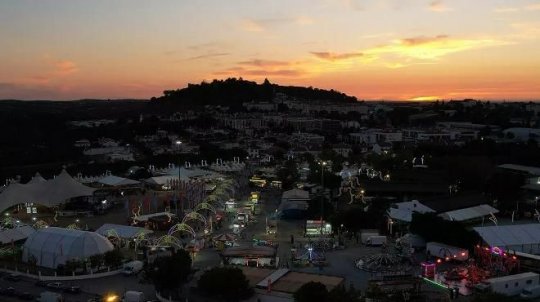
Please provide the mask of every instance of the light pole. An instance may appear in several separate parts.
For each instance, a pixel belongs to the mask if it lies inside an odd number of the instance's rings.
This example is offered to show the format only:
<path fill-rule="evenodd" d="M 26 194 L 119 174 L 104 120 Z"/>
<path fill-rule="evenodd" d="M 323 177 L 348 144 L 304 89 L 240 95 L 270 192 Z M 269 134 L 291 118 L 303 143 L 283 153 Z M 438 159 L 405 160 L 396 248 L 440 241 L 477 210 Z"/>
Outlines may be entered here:
<path fill-rule="evenodd" d="M 320 218 L 320 233 L 321 239 L 323 236 L 323 226 L 324 206 L 324 169 L 327 163 L 324 161 L 320 162 L 319 161 L 319 165 L 321 166 L 321 185 L 322 189 L 321 193 L 320 206 L 321 215 Z"/>
<path fill-rule="evenodd" d="M 183 203 L 181 200 L 180 190 L 181 184 L 181 164 L 180 159 L 179 157 L 178 166 L 178 183 L 177 187 L 178 193 L 177 191 L 178 197 L 178 201 L 176 202 L 179 202 L 181 206 L 181 213 L 185 212 L 184 211 L 183 207 Z M 182 141 L 178 140 L 176 142 L 177 149 L 179 150 L 182 143 Z M 176 214 L 178 217 L 178 203 L 175 208 L 176 210 Z"/>

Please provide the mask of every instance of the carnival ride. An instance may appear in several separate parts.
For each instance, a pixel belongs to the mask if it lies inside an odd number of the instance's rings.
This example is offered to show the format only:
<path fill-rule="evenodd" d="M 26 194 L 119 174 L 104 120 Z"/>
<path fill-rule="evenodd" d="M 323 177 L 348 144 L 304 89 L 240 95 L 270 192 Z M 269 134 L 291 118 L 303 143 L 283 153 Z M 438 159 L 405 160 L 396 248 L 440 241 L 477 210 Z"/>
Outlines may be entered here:
<path fill-rule="evenodd" d="M 412 267 L 410 259 L 401 255 L 394 253 L 376 253 L 378 254 L 373 254 L 362 257 L 355 262 L 355 266 L 359 269 L 369 272 L 374 273 L 405 273 L 411 271 Z"/>

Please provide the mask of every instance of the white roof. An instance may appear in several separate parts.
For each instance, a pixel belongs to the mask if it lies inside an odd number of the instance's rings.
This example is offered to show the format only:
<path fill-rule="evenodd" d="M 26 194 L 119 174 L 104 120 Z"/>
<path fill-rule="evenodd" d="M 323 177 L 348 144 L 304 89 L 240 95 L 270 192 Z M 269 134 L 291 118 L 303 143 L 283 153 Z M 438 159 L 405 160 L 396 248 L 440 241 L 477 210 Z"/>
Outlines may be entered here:
<path fill-rule="evenodd" d="M 518 171 L 525 172 L 526 172 L 532 175 L 540 176 L 540 168 L 538 167 L 528 166 L 512 164 L 504 164 L 497 166 L 500 168 Z"/>
<path fill-rule="evenodd" d="M 393 206 L 389 208 L 387 212 L 389 217 L 396 220 L 407 222 L 412 222 L 412 214 L 415 212 L 420 213 L 424 213 L 435 212 L 434 210 L 424 205 L 417 200 L 413 200 L 409 202 L 402 202 L 393 204 Z"/>
<path fill-rule="evenodd" d="M 521 245 L 540 244 L 540 224 L 536 223 L 537 224 L 525 224 L 507 225 L 495 226 L 475 227 L 473 228 L 489 246 L 503 247 Z"/>
<path fill-rule="evenodd" d="M 141 227 L 127 226 L 128 225 L 109 224 L 107 223 L 98 228 L 95 232 L 107 237 L 115 233 L 121 238 L 128 239 L 137 237 L 140 233 L 146 234 L 150 234 L 154 232 L 152 231 Z"/>
<path fill-rule="evenodd" d="M 26 225 L 18 227 L 11 229 L 7 229 L 0 231 L 0 244 L 6 244 L 12 242 L 18 241 L 24 239 L 25 239 L 30 235 L 34 233 L 35 233 L 35 229 L 33 227 Z"/>
<path fill-rule="evenodd" d="M 446 220 L 457 221 L 464 221 L 482 217 L 492 214 L 496 214 L 500 211 L 486 204 L 482 204 L 477 206 L 456 210 L 445 212 L 438 215 Z"/>
<path fill-rule="evenodd" d="M 133 217 L 133 220 L 141 222 L 146 221 L 150 218 L 154 217 L 165 216 L 167 215 L 173 217 L 173 219 L 176 215 L 172 213 L 168 212 L 158 212 L 160 213 L 156 213 L 141 215 L 139 215 L 135 217 Z"/>
<path fill-rule="evenodd" d="M 34 183 L 23 184 L 15 183 L 8 186 L 0 195 L 0 211 L 8 208 L 14 205 L 22 203 L 35 203 L 51 207 L 63 202 L 71 198 L 83 196 L 92 196 L 95 189 L 83 185 L 74 179 L 64 170 L 56 177 L 46 181 L 37 181 Z"/>
<path fill-rule="evenodd" d="M 37 174 L 33 177 L 32 178 L 27 184 L 31 184 L 38 183 L 46 182 L 46 178 L 45 180 L 39 173 L 35 173 Z"/>
<path fill-rule="evenodd" d="M 282 199 L 304 199 L 308 200 L 309 198 L 309 192 L 304 190 L 298 189 L 293 189 L 291 190 L 290 190 L 283 192 L 282 197 Z"/>
<path fill-rule="evenodd" d="M 109 175 L 102 178 L 97 181 L 98 183 L 110 186 L 122 186 L 135 185 L 140 183 L 138 181 L 125 178 L 112 175 Z"/>
<path fill-rule="evenodd" d="M 516 274 L 499 277 L 491 278 L 490 279 L 486 279 L 485 282 L 493 283 L 494 282 L 501 282 L 503 283 L 507 281 L 514 281 L 522 279 L 531 278 L 535 278 L 539 276 L 537 273 L 531 272 L 526 272 L 524 273 Z"/>
<path fill-rule="evenodd" d="M 29 236 L 23 246 L 23 251 L 22 260 L 26 262 L 32 257 L 37 260 L 37 265 L 52 268 L 56 268 L 58 265 L 63 264 L 68 260 L 75 259 L 85 259 L 91 256 L 104 253 L 113 250 L 113 245 L 107 238 L 97 233 L 71 229 L 52 227 L 48 227 L 39 230 Z"/>

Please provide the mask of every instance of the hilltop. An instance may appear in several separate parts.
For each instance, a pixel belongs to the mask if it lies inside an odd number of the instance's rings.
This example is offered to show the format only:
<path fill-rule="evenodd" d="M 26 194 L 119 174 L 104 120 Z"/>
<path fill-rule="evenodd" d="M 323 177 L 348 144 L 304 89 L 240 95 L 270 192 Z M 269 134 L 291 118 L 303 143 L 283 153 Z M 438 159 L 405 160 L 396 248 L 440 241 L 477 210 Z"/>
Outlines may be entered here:
<path fill-rule="evenodd" d="M 273 84 L 266 80 L 261 84 L 257 84 L 256 82 L 233 78 L 229 78 L 224 80 L 214 80 L 211 82 L 203 82 L 199 84 L 190 84 L 185 88 L 174 90 L 165 90 L 162 97 L 152 98 L 152 103 L 171 104 L 189 107 L 195 107 L 209 105 L 218 105 L 234 107 L 240 107 L 243 102 L 258 101 L 273 101 L 276 93 L 281 93 L 285 94 L 289 97 L 306 100 L 314 101 L 319 100 L 332 101 L 340 103 L 357 101 L 356 97 L 350 96 L 334 90 L 327 90 L 310 87 L 284 86 Z"/>

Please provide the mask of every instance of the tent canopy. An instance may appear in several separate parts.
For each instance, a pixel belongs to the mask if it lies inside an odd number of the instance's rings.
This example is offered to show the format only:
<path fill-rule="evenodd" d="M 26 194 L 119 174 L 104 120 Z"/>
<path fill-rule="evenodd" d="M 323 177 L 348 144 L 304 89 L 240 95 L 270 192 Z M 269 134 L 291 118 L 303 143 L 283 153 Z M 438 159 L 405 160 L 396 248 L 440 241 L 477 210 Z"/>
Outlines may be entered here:
<path fill-rule="evenodd" d="M 33 227 L 26 225 L 18 227 L 11 229 L 7 229 L 0 231 L 0 244 L 7 244 L 11 242 L 14 242 L 28 238 L 28 236 L 34 233 L 35 233 L 35 229 Z"/>
<path fill-rule="evenodd" d="M 475 227 L 473 228 L 490 247 L 507 247 L 511 246 L 534 245 L 540 244 L 540 224 L 536 223 L 537 224 L 525 224 L 507 225 L 495 226 Z"/>
<path fill-rule="evenodd" d="M 54 179 L 44 181 L 40 180 L 32 181 L 27 184 L 12 183 L 0 195 L 0 211 L 21 203 L 34 203 L 44 205 L 49 207 L 57 205 L 69 199 L 84 196 L 92 196 L 95 189 L 83 185 L 74 179 L 64 170 Z"/>
<path fill-rule="evenodd" d="M 477 206 L 456 210 L 445 212 L 438 215 L 446 220 L 461 221 L 465 221 L 482 217 L 487 216 L 491 214 L 495 214 L 500 211 L 486 204 L 482 204 Z"/>
<path fill-rule="evenodd" d="M 138 181 L 120 177 L 112 175 L 109 175 L 104 177 L 97 181 L 98 183 L 109 186 L 124 186 L 137 185 L 141 182 Z"/>
<path fill-rule="evenodd" d="M 36 259 L 37 265 L 45 267 L 54 268 L 61 264 L 65 264 L 67 260 L 77 259 L 82 260 L 94 255 L 103 254 L 114 249 L 111 242 L 103 236 L 97 233 L 78 230 L 53 227 L 50 227 L 41 229 L 30 235 L 24 244 L 23 251 L 22 260 L 28 262 L 30 258 Z"/>

